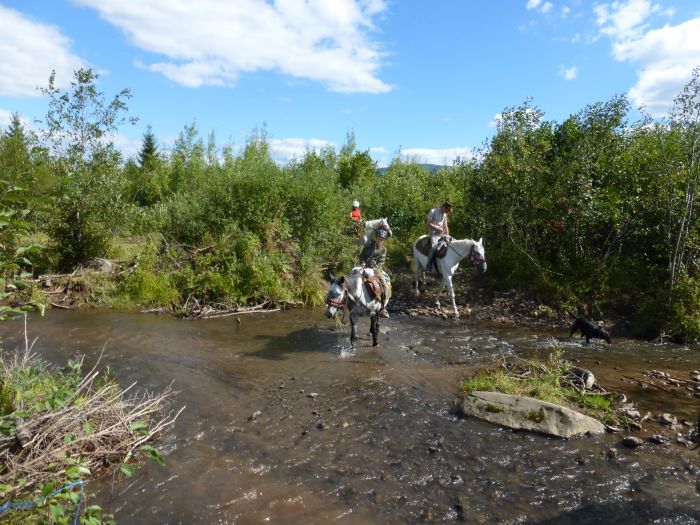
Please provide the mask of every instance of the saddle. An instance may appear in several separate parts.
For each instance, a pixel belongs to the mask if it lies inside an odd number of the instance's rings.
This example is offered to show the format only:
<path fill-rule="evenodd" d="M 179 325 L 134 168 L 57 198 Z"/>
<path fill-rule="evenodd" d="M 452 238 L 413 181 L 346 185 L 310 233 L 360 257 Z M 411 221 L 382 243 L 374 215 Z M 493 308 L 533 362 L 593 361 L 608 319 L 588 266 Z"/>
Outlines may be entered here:
<path fill-rule="evenodd" d="M 440 259 L 446 255 L 448 247 L 452 239 L 450 236 L 441 236 L 436 247 L 436 252 L 435 256 Z M 426 237 L 417 242 L 416 247 L 419 252 L 426 256 L 429 254 L 431 245 L 430 242 L 430 237 Z"/>
<path fill-rule="evenodd" d="M 360 221 L 350 221 L 353 223 L 351 224 L 354 234 L 358 237 L 362 237 L 364 233 L 364 223 Z"/>
<path fill-rule="evenodd" d="M 367 289 L 370 294 L 373 294 L 376 300 L 381 300 L 381 294 L 385 291 L 380 280 L 377 275 L 373 275 L 369 276 L 363 276 L 363 282 Z"/>

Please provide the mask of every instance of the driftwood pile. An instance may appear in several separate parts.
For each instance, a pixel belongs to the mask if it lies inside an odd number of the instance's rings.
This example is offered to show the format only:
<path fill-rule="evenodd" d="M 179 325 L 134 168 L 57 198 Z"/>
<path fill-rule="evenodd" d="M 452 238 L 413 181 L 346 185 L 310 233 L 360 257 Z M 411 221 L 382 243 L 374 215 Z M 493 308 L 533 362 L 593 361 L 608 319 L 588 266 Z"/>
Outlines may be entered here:
<path fill-rule="evenodd" d="M 124 261 L 102 259 L 98 258 L 91 261 L 84 267 L 80 267 L 71 273 L 65 274 L 45 275 L 29 281 L 37 283 L 41 291 L 48 299 L 50 306 L 61 309 L 73 309 L 85 305 L 93 305 L 93 292 L 92 287 L 102 279 L 118 279 L 135 271 L 138 267 L 138 262 L 124 268 Z M 256 305 L 242 305 L 205 302 L 198 298 L 194 294 L 190 294 L 182 304 L 173 303 L 155 308 L 142 310 L 147 313 L 168 313 L 187 318 L 207 319 L 278 311 L 282 308 L 274 308 L 271 301 L 266 300 Z M 284 307 L 293 307 L 299 304 L 287 302 Z"/>
<path fill-rule="evenodd" d="M 690 373 L 690 379 L 683 379 L 671 376 L 668 372 L 653 370 L 649 370 L 642 373 L 644 377 L 640 378 L 631 376 L 623 376 L 622 380 L 628 382 L 637 384 L 643 388 L 651 386 L 667 393 L 682 397 L 693 397 L 700 398 L 700 372 L 694 371 Z"/>
<path fill-rule="evenodd" d="M 235 316 L 246 314 L 263 313 L 279 311 L 281 308 L 272 308 L 270 301 L 265 301 L 257 305 L 249 306 L 230 305 L 218 303 L 201 304 L 198 299 L 190 295 L 183 305 L 173 305 L 169 308 L 161 308 L 148 310 L 145 312 L 153 312 L 174 311 L 183 317 L 190 318 L 210 319 L 217 318 Z"/>
<path fill-rule="evenodd" d="M 122 390 L 113 380 L 102 381 L 96 364 L 80 383 L 70 398 L 59 407 L 32 415 L 26 419 L 16 419 L 11 422 L 9 435 L 0 434 L 0 484 L 11 487 L 4 493 L 8 501 L 27 491 L 66 475 L 72 470 L 81 477 L 93 475 L 99 470 L 115 463 L 128 462 L 142 445 L 153 439 L 165 428 L 172 425 L 184 407 L 175 414 L 164 414 L 164 407 L 174 392 L 169 388 L 159 394 L 132 394 L 135 383 Z M 28 348 L 4 364 L 3 376 L 8 378 L 23 368 L 38 366 L 38 361 Z"/>

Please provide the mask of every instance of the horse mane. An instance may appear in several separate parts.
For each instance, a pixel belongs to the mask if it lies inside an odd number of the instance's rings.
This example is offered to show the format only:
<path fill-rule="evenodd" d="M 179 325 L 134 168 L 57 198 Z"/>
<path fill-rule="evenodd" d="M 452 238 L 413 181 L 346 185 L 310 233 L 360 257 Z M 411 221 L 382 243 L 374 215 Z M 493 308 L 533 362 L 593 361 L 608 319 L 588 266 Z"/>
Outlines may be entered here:
<path fill-rule="evenodd" d="M 380 225 L 382 222 L 387 220 L 384 216 L 383 218 L 381 218 L 370 220 L 365 221 L 365 226 L 368 227 L 373 228 Z M 388 220 L 387 222 L 388 225 Z"/>
<path fill-rule="evenodd" d="M 454 239 L 449 243 L 453 246 L 460 247 L 465 247 L 470 243 L 477 244 L 475 243 L 477 242 L 472 239 L 466 238 L 465 239 L 457 240 L 458 239 Z"/>

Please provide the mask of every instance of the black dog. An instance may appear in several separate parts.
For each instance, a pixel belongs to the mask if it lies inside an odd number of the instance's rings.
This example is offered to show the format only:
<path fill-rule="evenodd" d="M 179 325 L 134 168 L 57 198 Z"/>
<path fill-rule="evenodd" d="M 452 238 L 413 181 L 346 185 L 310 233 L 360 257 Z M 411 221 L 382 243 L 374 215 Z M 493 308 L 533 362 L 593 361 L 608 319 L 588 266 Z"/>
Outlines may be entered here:
<path fill-rule="evenodd" d="M 606 340 L 608 344 L 612 344 L 611 336 L 606 330 L 594 324 L 583 317 L 578 317 L 572 325 L 571 328 L 570 339 L 577 330 L 581 331 L 581 335 L 586 337 L 586 343 L 589 343 L 591 338 L 598 338 Z"/>

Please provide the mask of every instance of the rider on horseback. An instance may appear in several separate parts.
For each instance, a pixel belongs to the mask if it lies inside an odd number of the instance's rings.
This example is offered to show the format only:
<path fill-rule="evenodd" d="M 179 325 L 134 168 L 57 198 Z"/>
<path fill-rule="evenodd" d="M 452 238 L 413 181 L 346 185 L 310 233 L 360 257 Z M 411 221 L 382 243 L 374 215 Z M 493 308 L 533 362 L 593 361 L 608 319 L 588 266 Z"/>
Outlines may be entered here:
<path fill-rule="evenodd" d="M 386 303 L 386 294 L 387 284 L 385 280 L 384 272 L 383 268 L 386 258 L 387 251 L 384 245 L 384 240 L 389 236 L 385 230 L 381 229 L 377 231 L 375 240 L 366 243 L 360 256 L 360 260 L 364 266 L 373 269 L 375 274 L 380 282 L 382 287 L 381 302 L 381 308 L 379 315 L 384 318 L 389 318 L 389 314 L 385 307 Z"/>
<path fill-rule="evenodd" d="M 349 216 L 354 234 L 358 237 L 362 236 L 364 229 L 364 224 L 361 215 L 360 204 L 358 200 L 352 200 L 352 208 Z"/>
<path fill-rule="evenodd" d="M 431 245 L 426 271 L 431 272 L 433 267 L 436 273 L 438 272 L 437 263 L 435 259 L 436 247 L 441 237 L 449 235 L 449 230 L 447 222 L 447 216 L 452 210 L 452 204 L 446 200 L 441 206 L 431 209 L 428 214 L 427 219 L 428 232 L 430 236 Z"/>

